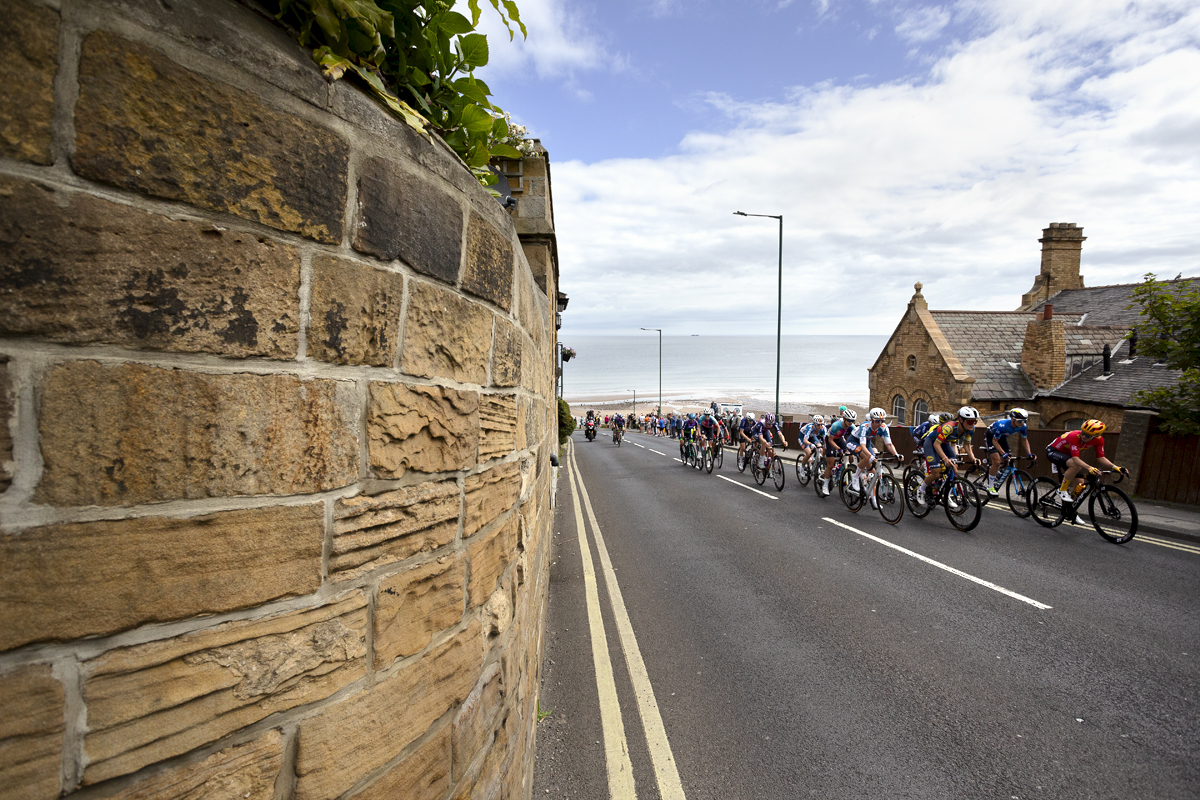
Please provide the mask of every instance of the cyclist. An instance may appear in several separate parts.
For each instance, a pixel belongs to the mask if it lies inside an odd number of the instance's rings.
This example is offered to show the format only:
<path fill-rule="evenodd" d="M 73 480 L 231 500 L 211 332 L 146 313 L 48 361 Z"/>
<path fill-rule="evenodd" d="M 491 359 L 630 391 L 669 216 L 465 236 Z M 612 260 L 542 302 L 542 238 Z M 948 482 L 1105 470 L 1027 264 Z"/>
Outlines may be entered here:
<path fill-rule="evenodd" d="M 685 442 L 690 441 L 696 442 L 699 425 L 694 412 L 689 412 L 683 422 L 681 431 L 680 446 L 681 458 L 685 451 Z"/>
<path fill-rule="evenodd" d="M 1099 475 L 1099 470 L 1087 464 L 1081 458 L 1081 452 L 1086 449 L 1095 449 L 1098 464 L 1112 470 L 1117 470 L 1128 476 L 1127 468 L 1119 467 L 1105 457 L 1104 441 L 1101 435 L 1106 429 L 1106 424 L 1099 420 L 1090 419 L 1083 424 L 1080 430 L 1068 432 L 1054 440 L 1047 448 L 1047 456 L 1055 473 L 1064 472 L 1058 495 L 1064 505 L 1072 503 L 1074 499 L 1069 489 L 1076 475 L 1082 470 L 1087 470 L 1090 475 Z"/>
<path fill-rule="evenodd" d="M 915 427 L 909 429 L 914 441 L 920 444 L 924 437 L 932 427 L 939 425 L 943 421 L 940 414 L 936 413 L 931 413 L 926 421 Z"/>
<path fill-rule="evenodd" d="M 705 408 L 699 423 L 700 444 L 702 449 L 709 443 L 715 444 L 720 441 L 720 429 L 719 424 L 713 416 L 711 408 Z"/>
<path fill-rule="evenodd" d="M 825 440 L 825 454 L 827 462 L 826 476 L 823 480 L 822 490 L 824 494 L 829 495 L 831 478 L 835 468 L 835 462 L 843 453 L 847 452 L 844 440 L 853 429 L 857 416 L 855 410 L 840 406 L 841 418 L 833 422 L 829 427 Z"/>
<path fill-rule="evenodd" d="M 757 445 L 757 451 L 759 455 L 764 456 L 769 448 L 773 447 L 775 438 L 782 443 L 785 450 L 789 446 L 775 417 L 771 412 L 763 413 L 760 422 L 753 428 L 752 435 Z"/>
<path fill-rule="evenodd" d="M 824 423 L 824 417 L 820 414 L 815 414 L 809 423 L 801 428 L 799 446 L 803 455 L 803 463 L 807 464 L 810 460 L 822 450 L 827 430 Z"/>
<path fill-rule="evenodd" d="M 961 444 L 965 449 L 967 458 L 972 464 L 977 462 L 971 443 L 971 435 L 979 420 L 978 410 L 969 406 L 964 406 L 959 409 L 956 420 L 943 423 L 926 434 L 923 447 L 927 468 L 927 474 L 924 480 L 924 490 L 918 492 L 915 501 L 917 505 L 925 505 L 926 495 L 935 480 L 940 476 L 943 466 L 948 466 L 953 476 L 958 474 L 954 459 L 957 454 L 957 445 Z"/>
<path fill-rule="evenodd" d="M 611 420 L 611 426 L 614 433 L 614 441 L 620 438 L 624 431 L 625 425 L 624 417 L 619 413 L 613 416 Z"/>
<path fill-rule="evenodd" d="M 874 437 L 880 437 L 891 454 L 899 457 L 903 463 L 903 456 L 899 456 L 890 438 L 890 433 L 886 425 L 886 412 L 877 406 L 869 411 L 867 421 L 853 429 L 845 436 L 845 446 L 847 451 L 854 452 L 858 454 L 858 468 L 851 479 L 854 490 L 862 490 L 861 480 L 864 470 L 868 468 L 876 453 L 873 443 Z"/>
<path fill-rule="evenodd" d="M 990 465 L 989 470 L 990 480 L 987 491 L 992 497 L 999 493 L 999 482 L 998 473 L 1003 459 L 1009 458 L 1010 452 L 1007 438 L 1009 434 L 1018 434 L 1021 444 L 1026 456 L 1036 457 L 1032 455 L 1027 431 L 1028 412 L 1022 408 L 1013 408 L 1008 413 L 1007 417 L 996 421 L 984 429 L 985 443 L 985 450 L 989 455 Z"/>
<path fill-rule="evenodd" d="M 753 442 L 753 431 L 756 424 L 755 420 L 752 414 L 746 414 L 741 420 L 738 430 L 739 449 L 738 454 L 739 462 L 744 455 L 747 444 Z"/>

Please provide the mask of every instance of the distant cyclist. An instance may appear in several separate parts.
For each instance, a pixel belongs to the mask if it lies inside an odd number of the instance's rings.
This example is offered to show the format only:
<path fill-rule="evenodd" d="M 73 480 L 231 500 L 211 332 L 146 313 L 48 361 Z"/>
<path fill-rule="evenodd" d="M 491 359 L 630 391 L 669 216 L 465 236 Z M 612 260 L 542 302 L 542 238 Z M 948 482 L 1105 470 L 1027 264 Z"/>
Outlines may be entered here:
<path fill-rule="evenodd" d="M 809 422 L 800 429 L 800 440 L 798 444 L 803 456 L 803 463 L 808 464 L 812 457 L 820 454 L 824 445 L 824 440 L 827 433 L 823 415 L 815 414 Z"/>
<path fill-rule="evenodd" d="M 989 455 L 990 464 L 989 469 L 990 479 L 987 492 L 995 497 L 999 491 L 998 473 L 1003 459 L 1009 457 L 1010 453 L 1008 438 L 1009 434 L 1015 434 L 1019 437 L 1021 446 L 1026 455 L 1036 459 L 1031 452 L 1027 428 L 1028 412 L 1022 408 L 1012 408 L 1006 418 L 995 421 L 984 430 L 985 442 L 985 450 Z"/>
<path fill-rule="evenodd" d="M 720 440 L 720 427 L 718 422 L 713 416 L 711 409 L 706 408 L 699 423 L 699 430 L 702 446 L 708 443 L 717 444 Z"/>
<path fill-rule="evenodd" d="M 882 438 L 887 449 L 894 456 L 898 456 L 902 462 L 904 457 L 899 456 L 890 438 L 890 433 L 886 424 L 886 411 L 879 407 L 870 409 L 867 421 L 853 429 L 845 436 L 845 450 L 858 454 L 858 467 L 852 478 L 852 485 L 855 490 L 862 490 L 861 480 L 864 470 L 868 468 L 876 453 L 873 442 L 876 437 Z"/>
<path fill-rule="evenodd" d="M 769 449 L 775 446 L 777 440 L 782 443 L 784 450 L 789 446 L 773 413 L 768 412 L 763 414 L 760 421 L 752 430 L 752 436 L 758 446 L 759 455 L 765 455 Z"/>
<path fill-rule="evenodd" d="M 959 409 L 957 418 L 952 421 L 943 423 L 926 434 L 923 447 L 928 473 L 925 478 L 922 490 L 916 493 L 915 501 L 917 505 L 926 505 L 926 494 L 933 483 L 941 474 L 943 468 L 949 468 L 952 476 L 958 475 L 955 460 L 957 453 L 957 447 L 961 444 L 965 450 L 967 458 L 971 463 L 976 463 L 971 441 L 972 433 L 979 420 L 978 410 L 969 406 L 964 406 Z"/>
<path fill-rule="evenodd" d="M 829 427 L 825 440 L 825 453 L 827 464 L 826 476 L 823 480 L 822 490 L 824 494 L 829 495 L 831 478 L 835 468 L 835 463 L 847 450 L 846 439 L 854 428 L 857 416 L 854 410 L 842 406 L 840 408 L 841 418 L 833 422 Z"/>

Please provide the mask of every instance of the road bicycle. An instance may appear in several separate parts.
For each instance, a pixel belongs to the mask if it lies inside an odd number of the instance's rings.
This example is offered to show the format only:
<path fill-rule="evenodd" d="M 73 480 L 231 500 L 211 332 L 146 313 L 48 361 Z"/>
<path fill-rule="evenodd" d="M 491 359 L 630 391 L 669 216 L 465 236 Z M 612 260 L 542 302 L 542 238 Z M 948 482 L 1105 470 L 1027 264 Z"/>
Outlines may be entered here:
<path fill-rule="evenodd" d="M 1025 518 L 1029 517 L 1028 500 L 1028 492 L 1033 483 L 1033 476 L 1027 471 L 1018 467 L 1018 461 L 1035 461 L 1032 456 L 1013 457 L 1008 455 L 1003 455 L 1000 467 L 996 476 L 998 486 L 1004 486 L 1006 500 L 1010 509 L 1018 517 Z M 988 472 L 989 466 L 981 458 L 980 463 L 970 466 L 964 476 L 975 486 L 983 504 L 987 505 L 992 496 L 988 490 L 992 483 Z"/>
<path fill-rule="evenodd" d="M 702 444 L 697 443 L 696 458 L 695 468 L 702 471 L 706 470 L 711 474 L 713 462 L 713 454 L 710 443 L 706 441 Z"/>
<path fill-rule="evenodd" d="M 827 464 L 822 457 L 819 469 L 820 474 L 816 476 L 815 489 L 818 497 L 826 498 L 839 486 L 843 475 L 848 468 L 850 454 L 842 452 L 838 457 L 832 472 L 829 474 Z M 824 486 L 826 474 L 828 473 L 828 490 Z"/>
<path fill-rule="evenodd" d="M 621 428 L 614 428 L 612 432 L 613 436 L 613 441 L 619 448 L 623 437 Z"/>
<path fill-rule="evenodd" d="M 767 446 L 764 450 L 763 454 L 751 456 L 751 468 L 754 479 L 760 486 L 764 484 L 768 476 L 772 478 L 777 491 L 782 491 L 785 484 L 785 472 L 781 458 L 775 454 L 773 447 Z"/>
<path fill-rule="evenodd" d="M 795 463 L 795 469 L 797 481 L 801 487 L 806 486 L 813 477 L 816 465 L 823 463 L 821 448 L 817 447 L 806 463 L 804 462 L 802 449 L 797 455 Z"/>
<path fill-rule="evenodd" d="M 753 452 L 754 448 L 749 444 L 744 448 L 740 448 L 735 460 L 737 468 L 739 472 L 744 472 L 747 466 L 749 466 L 753 458 Z"/>
<path fill-rule="evenodd" d="M 680 460 L 685 467 L 694 466 L 697 456 L 697 452 L 696 443 L 689 439 L 680 441 L 680 451 L 681 455 Z"/>
<path fill-rule="evenodd" d="M 1137 531 L 1138 519 L 1136 507 L 1126 493 L 1115 486 L 1102 483 L 1102 476 L 1114 472 L 1107 470 L 1080 476 L 1084 482 L 1083 488 L 1076 492 L 1073 501 L 1065 505 L 1057 496 L 1059 484 L 1051 478 L 1039 477 L 1033 483 L 1028 494 L 1029 511 L 1039 524 L 1048 528 L 1055 528 L 1065 520 L 1075 524 L 1085 500 L 1091 523 L 1101 537 L 1114 544 L 1123 544 L 1133 539 Z M 1124 479 L 1126 473 L 1119 473 L 1118 483 Z"/>
<path fill-rule="evenodd" d="M 858 489 L 854 488 L 854 472 L 850 469 L 843 470 L 839 484 L 841 499 L 848 509 L 855 513 L 866 504 L 869 498 L 872 507 L 876 508 L 885 522 L 895 525 L 903 517 L 904 505 L 900 484 L 896 479 L 890 465 L 900 461 L 899 456 L 883 456 L 872 459 L 871 464 L 863 475 Z"/>
<path fill-rule="evenodd" d="M 949 522 L 957 529 L 964 532 L 972 530 L 977 526 L 982 514 L 982 503 L 973 484 L 957 474 L 950 479 L 944 475 L 933 483 L 933 498 L 926 496 L 927 502 L 923 505 L 915 502 L 919 492 L 926 492 L 923 475 L 919 471 L 907 472 L 904 481 L 904 498 L 910 513 L 919 518 L 923 518 L 929 514 L 936 505 L 944 505 Z"/>
<path fill-rule="evenodd" d="M 713 468 L 720 469 L 723 463 L 723 455 L 724 445 L 722 441 L 718 440 L 709 444 L 710 459 L 706 465 L 706 469 L 710 474 L 713 470 Z"/>

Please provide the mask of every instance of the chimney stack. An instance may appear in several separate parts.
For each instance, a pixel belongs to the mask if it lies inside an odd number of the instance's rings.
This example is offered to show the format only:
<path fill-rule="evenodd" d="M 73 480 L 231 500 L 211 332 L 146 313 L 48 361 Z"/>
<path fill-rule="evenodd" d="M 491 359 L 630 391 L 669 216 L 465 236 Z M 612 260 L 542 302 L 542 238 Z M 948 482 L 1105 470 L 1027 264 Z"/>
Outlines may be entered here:
<path fill-rule="evenodd" d="M 1028 323 L 1022 348 L 1021 365 L 1022 370 L 1037 390 L 1042 391 L 1051 389 L 1062 383 L 1066 377 L 1065 331 L 1062 320 L 1053 318 L 1052 306 L 1047 306 L 1046 314 Z"/>
<path fill-rule="evenodd" d="M 1083 229 L 1074 223 L 1050 223 L 1039 240 L 1042 245 L 1040 273 L 1036 276 L 1033 288 L 1023 296 L 1020 310 L 1028 310 L 1052 296 L 1059 291 L 1084 288 L 1083 277 L 1080 273 L 1082 243 L 1087 239 L 1082 234 Z"/>

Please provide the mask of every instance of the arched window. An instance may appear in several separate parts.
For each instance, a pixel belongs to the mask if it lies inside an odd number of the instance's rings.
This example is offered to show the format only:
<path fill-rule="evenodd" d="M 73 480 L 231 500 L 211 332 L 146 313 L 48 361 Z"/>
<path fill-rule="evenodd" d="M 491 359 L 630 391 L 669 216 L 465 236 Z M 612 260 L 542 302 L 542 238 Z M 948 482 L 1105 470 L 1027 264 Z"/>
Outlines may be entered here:
<path fill-rule="evenodd" d="M 927 416 L 929 412 L 929 408 L 927 402 L 923 399 L 919 399 L 914 403 L 913 410 L 913 419 L 916 424 L 920 424 Z"/>
<path fill-rule="evenodd" d="M 910 370 L 915 370 L 917 365 L 917 359 L 915 355 L 910 354 L 907 358 L 907 368 Z"/>
<path fill-rule="evenodd" d="M 900 424 L 907 424 L 905 415 L 906 409 L 906 401 L 902 395 L 896 395 L 893 399 L 892 412 Z"/>

